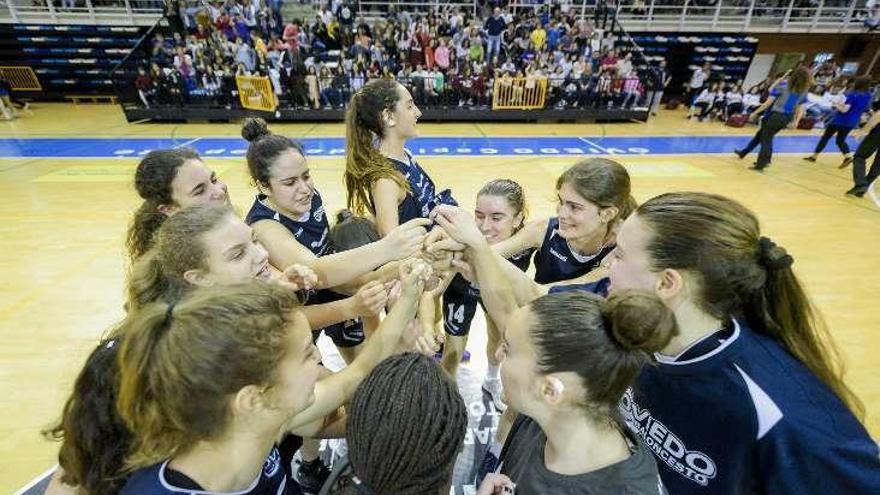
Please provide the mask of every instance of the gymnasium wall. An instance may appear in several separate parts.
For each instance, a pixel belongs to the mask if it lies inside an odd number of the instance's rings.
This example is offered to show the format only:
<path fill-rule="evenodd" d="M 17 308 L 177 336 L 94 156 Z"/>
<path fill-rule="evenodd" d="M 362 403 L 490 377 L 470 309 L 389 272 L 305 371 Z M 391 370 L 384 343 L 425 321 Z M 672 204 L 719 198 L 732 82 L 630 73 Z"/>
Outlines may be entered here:
<path fill-rule="evenodd" d="M 753 33 L 752 36 L 759 39 L 757 54 L 772 54 L 801 53 L 805 54 L 807 60 L 812 60 L 814 56 L 820 53 L 834 53 L 837 62 L 859 62 L 859 75 L 863 75 L 874 57 L 880 49 L 880 35 L 876 34 L 795 34 L 769 33 Z M 880 60 L 877 61 L 870 75 L 876 78 L 880 78 Z"/>

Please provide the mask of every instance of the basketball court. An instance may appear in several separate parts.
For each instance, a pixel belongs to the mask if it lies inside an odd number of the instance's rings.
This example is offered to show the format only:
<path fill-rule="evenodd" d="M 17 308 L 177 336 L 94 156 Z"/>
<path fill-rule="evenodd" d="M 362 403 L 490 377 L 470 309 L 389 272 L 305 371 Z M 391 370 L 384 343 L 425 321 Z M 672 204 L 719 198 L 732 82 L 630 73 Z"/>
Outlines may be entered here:
<path fill-rule="evenodd" d="M 0 337 L 3 343 L 0 388 L 0 493 L 13 493 L 45 474 L 56 462 L 57 445 L 41 439 L 40 430 L 57 420 L 76 374 L 103 332 L 122 317 L 125 266 L 123 242 L 127 224 L 139 201 L 131 182 L 138 158 L 151 149 L 192 145 L 227 184 L 232 201 L 242 213 L 251 205 L 255 191 L 249 180 L 244 155 L 246 145 L 236 124 L 128 124 L 116 105 L 34 104 L 30 115 L 0 125 L 0 266 L 4 281 L 0 288 Z M 694 190 L 723 194 L 739 200 L 758 214 L 764 233 L 795 256 L 795 268 L 828 323 L 847 366 L 846 379 L 867 406 L 866 424 L 873 438 L 880 436 L 880 381 L 877 377 L 876 356 L 880 354 L 880 310 L 876 309 L 880 285 L 880 201 L 873 190 L 861 200 L 842 194 L 852 186 L 850 169 L 838 170 L 841 156 L 832 142 L 815 165 L 804 161 L 822 131 L 784 131 L 778 139 L 772 166 L 761 174 L 748 169 L 753 160 L 738 160 L 731 151 L 747 142 L 755 127 L 734 129 L 714 123 L 689 122 L 681 111 L 668 111 L 646 123 L 616 124 L 420 124 L 421 137 L 408 146 L 439 186 L 451 188 L 462 206 L 472 209 L 477 190 L 487 181 L 501 177 L 513 178 L 524 186 L 532 219 L 554 214 L 554 180 L 567 166 L 587 156 L 612 156 L 626 166 L 633 179 L 633 192 L 639 202 L 667 191 Z M 345 207 L 343 124 L 272 124 L 273 131 L 304 141 L 314 180 L 330 213 Z M 485 323 L 479 311 L 468 342 L 473 359 L 460 370 L 460 383 L 472 420 L 456 475 L 461 480 L 478 463 L 498 415 L 478 389 L 485 369 Z"/>

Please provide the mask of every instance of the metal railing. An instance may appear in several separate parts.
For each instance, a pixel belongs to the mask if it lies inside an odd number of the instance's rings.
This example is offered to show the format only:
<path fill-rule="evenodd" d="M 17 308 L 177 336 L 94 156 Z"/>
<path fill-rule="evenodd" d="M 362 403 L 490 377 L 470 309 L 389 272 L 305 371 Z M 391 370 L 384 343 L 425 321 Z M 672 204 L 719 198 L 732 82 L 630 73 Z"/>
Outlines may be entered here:
<path fill-rule="evenodd" d="M 4 0 L 0 0 L 6 8 L 0 8 L 0 22 L 9 23 L 38 24 L 80 24 L 103 25 L 151 25 L 164 14 L 162 0 Z"/>
<path fill-rule="evenodd" d="M 33 69 L 28 66 L 0 66 L 0 77 L 8 81 L 12 89 L 20 91 L 42 91 L 42 87 L 38 78 Z"/>
<path fill-rule="evenodd" d="M 701 5 L 692 0 L 647 0 L 637 5 L 633 0 L 607 1 L 608 7 L 618 10 L 618 20 L 628 31 L 751 32 L 823 32 L 828 33 L 865 31 L 864 19 L 867 14 L 866 0 L 820 0 L 819 6 L 801 7 L 799 0 L 790 0 L 781 7 L 761 6 L 757 0 L 719 0 L 713 5 Z M 593 19 L 599 0 L 563 0 L 560 5 L 579 18 Z M 512 0 L 509 7 L 517 12 L 542 7 L 545 3 L 532 0 Z"/>
<path fill-rule="evenodd" d="M 548 78 L 527 78 L 523 77 L 511 78 L 500 77 L 495 78 L 492 105 L 492 110 L 511 109 L 527 110 L 544 108 L 546 102 Z"/>
<path fill-rule="evenodd" d="M 670 0 L 645 0 L 643 4 L 635 5 L 632 0 L 608 3 L 609 7 L 618 9 L 618 20 L 629 31 L 663 31 L 768 32 L 820 32 L 829 33 L 865 31 L 864 21 L 867 14 L 866 0 L 820 0 L 817 7 L 801 7 L 800 0 L 790 0 L 782 7 L 762 7 L 757 0 L 719 0 L 712 6 L 696 4 L 694 0 L 681 0 L 670 6 Z M 162 0 L 0 0 L 0 22 L 56 24 L 112 24 L 151 25 L 163 12 Z M 477 0 L 459 0 L 450 2 L 437 0 L 361 0 L 354 5 L 358 16 L 368 20 L 379 20 L 392 5 L 398 12 L 425 13 L 430 10 L 437 12 L 458 8 L 478 16 L 480 9 Z M 561 3 L 567 11 L 579 18 L 591 19 L 595 17 L 598 0 L 573 0 Z M 546 3 L 533 0 L 512 0 L 508 7 L 515 12 L 542 7 Z M 314 0 L 315 6 L 325 0 Z"/>

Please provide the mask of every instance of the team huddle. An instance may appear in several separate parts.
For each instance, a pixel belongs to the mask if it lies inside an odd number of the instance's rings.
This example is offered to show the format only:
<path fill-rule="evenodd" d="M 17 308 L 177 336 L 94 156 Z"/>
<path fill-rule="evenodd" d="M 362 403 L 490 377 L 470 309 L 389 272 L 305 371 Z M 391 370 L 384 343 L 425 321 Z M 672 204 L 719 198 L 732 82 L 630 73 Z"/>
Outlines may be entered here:
<path fill-rule="evenodd" d="M 309 172 L 308 158 L 298 142 L 271 132 L 263 119 L 248 119 L 243 126 L 249 173 L 258 192 L 243 219 L 230 205 L 228 189 L 192 149 L 151 150 L 138 164 L 134 183 L 142 202 L 129 227 L 126 315 L 90 354 L 58 421 L 45 435 L 61 441 L 59 465 L 47 494 L 450 494 L 453 466 L 465 439 L 468 413 L 455 381 L 478 304 L 486 313 L 488 369 L 481 386 L 503 414 L 475 483 L 477 494 L 613 494 L 880 493 L 880 453 L 862 423 L 863 406 L 842 379 L 839 360 L 823 322 L 793 271 L 794 257 L 762 232 L 755 214 L 731 198 L 696 192 L 670 192 L 636 204 L 626 168 L 611 159 L 591 158 L 573 164 L 556 179 L 557 217 L 530 220 L 523 189 L 515 180 L 500 178 L 484 184 L 472 205 L 460 205 L 449 189 L 440 189 L 406 149 L 421 115 L 407 89 L 392 80 L 375 80 L 353 94 L 346 117 L 345 207 L 330 224 L 327 206 Z M 347 365 L 335 374 L 323 367 L 315 343 L 322 332 L 332 341 Z M 321 439 L 346 439 L 347 455 L 330 469 L 320 458 Z"/>

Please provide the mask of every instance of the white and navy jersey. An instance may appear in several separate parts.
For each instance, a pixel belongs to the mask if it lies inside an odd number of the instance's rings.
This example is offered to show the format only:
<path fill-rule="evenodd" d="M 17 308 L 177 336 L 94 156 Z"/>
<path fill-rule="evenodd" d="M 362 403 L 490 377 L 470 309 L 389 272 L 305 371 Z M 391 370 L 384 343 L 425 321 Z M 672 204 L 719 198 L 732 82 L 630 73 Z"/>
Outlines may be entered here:
<path fill-rule="evenodd" d="M 558 232 L 559 220 L 554 217 L 549 220 L 546 232 L 541 246 L 534 256 L 535 271 L 535 281 L 540 284 L 544 284 L 573 279 L 587 274 L 599 265 L 603 259 L 614 249 L 614 245 L 605 246 L 593 256 L 581 256 L 574 252 L 569 245 L 567 240 L 561 237 Z"/>
<path fill-rule="evenodd" d="M 438 193 L 434 184 L 429 176 L 413 158 L 409 151 L 405 151 L 407 160 L 405 161 L 389 158 L 394 167 L 403 175 L 410 187 L 410 191 L 398 206 L 398 222 L 402 224 L 415 218 L 427 218 L 433 208 L 440 204 L 445 204 L 454 206 L 458 204 L 453 197 L 450 190 L 446 189 Z"/>
<path fill-rule="evenodd" d="M 661 476 L 670 493 L 685 495 L 770 494 L 880 494 L 880 459 L 877 445 L 841 400 L 805 366 L 774 340 L 751 330 L 742 322 L 733 321 L 729 328 L 707 336 L 674 358 L 656 355 L 656 366 L 646 366 L 620 404 L 620 410 L 629 427 L 639 434 L 658 459 Z"/>
<path fill-rule="evenodd" d="M 182 473 L 175 471 L 169 467 L 169 460 L 140 470 L 133 473 L 119 495 L 212 495 L 221 493 L 205 491 L 202 486 Z M 278 448 L 272 448 L 260 474 L 245 491 L 235 492 L 235 495 L 303 495 L 299 484 L 294 480 L 289 465 L 284 463 L 283 457 Z"/>
<path fill-rule="evenodd" d="M 298 242 L 307 248 L 314 254 L 319 257 L 330 253 L 329 242 L 329 225 L 322 200 L 320 194 L 315 189 L 309 213 L 297 219 L 290 218 L 271 208 L 266 202 L 266 196 L 262 194 L 257 195 L 244 221 L 249 225 L 262 220 L 272 220 L 280 223 L 293 235 Z"/>
<path fill-rule="evenodd" d="M 317 257 L 333 254 L 329 241 L 329 225 L 322 200 L 319 193 L 315 189 L 309 213 L 298 219 L 292 219 L 271 208 L 266 202 L 266 196 L 261 194 L 257 196 L 245 220 L 248 225 L 263 220 L 272 220 L 278 222 L 286 228 L 300 244 L 307 248 Z M 348 322 L 341 322 L 321 329 L 313 330 L 313 340 L 316 341 L 322 330 L 335 341 L 336 345 L 348 347 L 358 345 L 363 342 L 364 338 L 362 323 L 359 318 Z M 308 291 L 307 305 L 322 304 L 340 300 L 348 297 L 326 289 Z"/>

